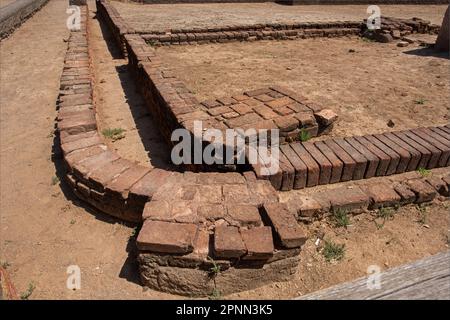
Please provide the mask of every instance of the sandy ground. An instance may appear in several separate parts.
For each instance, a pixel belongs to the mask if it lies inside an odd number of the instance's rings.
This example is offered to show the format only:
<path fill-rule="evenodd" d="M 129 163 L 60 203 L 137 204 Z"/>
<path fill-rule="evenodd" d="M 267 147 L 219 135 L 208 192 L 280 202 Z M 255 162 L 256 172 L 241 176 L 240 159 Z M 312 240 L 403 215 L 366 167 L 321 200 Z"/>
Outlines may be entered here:
<path fill-rule="evenodd" d="M 196 95 L 202 101 L 206 99 L 237 94 L 247 90 L 261 88 L 276 84 L 284 86 L 301 93 L 312 101 L 337 112 L 340 118 L 331 132 L 331 136 L 341 136 L 372 133 L 448 123 L 450 114 L 448 102 L 450 98 L 450 60 L 443 55 L 435 56 L 431 50 L 422 48 L 415 44 L 405 48 L 396 47 L 396 43 L 384 44 L 364 41 L 357 37 L 352 38 L 326 39 L 321 38 L 290 41 L 276 41 L 236 42 L 224 44 L 160 47 L 158 51 L 165 62 L 173 67 L 176 73 Z M 390 119 L 396 124 L 392 129 L 386 125 Z"/>
<path fill-rule="evenodd" d="M 148 31 L 163 30 L 172 28 L 217 26 L 232 25 L 241 25 L 261 23 L 331 21 L 345 20 L 358 21 L 368 17 L 367 10 L 368 5 L 347 5 L 343 6 L 333 5 L 316 5 L 286 6 L 273 3 L 233 3 L 158 5 L 142 5 L 134 3 L 126 3 L 113 1 L 121 16 L 134 28 L 138 31 Z M 441 25 L 446 7 L 445 5 L 379 5 L 382 15 L 403 18 L 420 17 Z"/>
<path fill-rule="evenodd" d="M 119 58 L 120 52 L 107 28 L 101 28 L 97 20 L 92 20 L 91 30 L 91 54 L 94 67 L 96 83 L 96 103 L 99 127 L 100 132 L 107 128 L 120 128 L 124 130 L 124 138 L 114 141 L 106 139 L 109 148 L 116 150 L 122 157 L 136 161 L 143 165 L 149 166 L 164 167 L 170 160 L 170 151 L 160 134 L 149 113 L 142 98 L 138 93 L 127 67 L 127 60 Z"/>
<path fill-rule="evenodd" d="M 66 44 L 63 40 L 69 36 L 65 26 L 65 1 L 51 0 L 49 4 L 24 24 L 8 39 L 1 43 L 0 119 L 0 261 L 8 266 L 8 270 L 19 293 L 26 291 L 31 282 L 37 286 L 29 299 L 131 299 L 170 299 L 176 296 L 143 289 L 139 284 L 133 257 L 133 241 L 128 241 L 134 229 L 95 211 L 76 200 L 63 183 L 52 184 L 52 178 L 62 172 L 59 150 L 53 150 L 55 142 L 52 135 L 55 115 L 55 107 Z M 347 229 L 334 228 L 325 221 L 309 226 L 311 237 L 302 253 L 302 261 L 293 280 L 286 283 L 277 283 L 254 290 L 229 296 L 224 298 L 290 298 L 364 275 L 368 264 L 379 264 L 383 269 L 404 263 L 448 249 L 448 203 L 436 203 L 426 209 L 428 229 L 418 222 L 420 214 L 414 206 L 400 209 L 382 229 L 377 229 L 370 215 L 364 214 L 352 219 L 352 226 Z M 96 20 L 91 20 L 92 44 L 96 72 L 104 72 L 104 101 L 109 90 L 118 90 L 117 73 L 112 72 L 115 65 L 121 66 L 122 61 L 107 61 L 111 58 L 103 45 Z M 326 263 L 314 245 L 316 229 L 325 232 L 325 238 L 346 244 L 345 259 L 336 264 Z M 119 102 L 111 106 L 110 113 L 118 113 L 109 119 L 101 119 L 106 125 L 126 127 L 126 139 L 133 139 L 132 108 L 123 102 L 124 96 L 111 93 Z M 71 291 L 66 288 L 67 268 L 71 265 L 78 265 L 81 270 L 81 290 Z M 137 146 L 136 159 L 146 159 L 143 143 Z M 108 103 L 99 107 L 107 114 Z M 125 147 L 118 152 L 131 152 Z M 97 97 L 103 97 L 100 89 Z M 130 93 L 125 95 L 130 100 Z"/>

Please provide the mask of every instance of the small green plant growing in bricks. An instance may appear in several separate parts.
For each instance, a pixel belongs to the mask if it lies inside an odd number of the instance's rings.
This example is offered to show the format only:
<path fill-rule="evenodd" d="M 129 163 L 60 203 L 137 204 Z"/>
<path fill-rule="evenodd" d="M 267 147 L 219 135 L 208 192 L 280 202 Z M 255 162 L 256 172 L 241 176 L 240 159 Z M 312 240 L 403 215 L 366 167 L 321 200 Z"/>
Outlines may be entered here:
<path fill-rule="evenodd" d="M 123 139 L 125 136 L 124 131 L 125 133 L 125 130 L 121 128 L 105 128 L 107 129 L 103 129 L 102 132 L 103 136 L 107 138 L 112 140 L 114 142 L 118 140 Z"/>
<path fill-rule="evenodd" d="M 431 174 L 431 171 L 422 167 L 419 167 L 417 170 L 418 173 L 423 177 L 425 177 Z"/>
<path fill-rule="evenodd" d="M 51 184 L 53 185 L 57 185 L 60 181 L 59 177 L 55 176 L 53 176 L 51 180 Z"/>
<path fill-rule="evenodd" d="M 311 137 L 310 133 L 304 129 L 301 129 L 300 134 L 299 132 L 299 137 L 300 141 L 304 142 L 308 141 Z"/>
<path fill-rule="evenodd" d="M 338 210 L 333 211 L 332 219 L 336 227 L 343 227 L 347 228 L 350 224 L 350 219 L 348 213 L 344 210 L 340 209 L 336 209 Z"/>
<path fill-rule="evenodd" d="M 324 247 L 322 252 L 324 256 L 326 261 L 329 262 L 342 260 L 345 254 L 345 244 L 338 244 L 331 241 L 325 241 Z"/>
<path fill-rule="evenodd" d="M 418 205 L 417 207 L 418 213 L 419 211 L 419 216 L 418 223 L 422 224 L 420 225 L 424 225 L 428 222 L 427 221 L 428 216 L 426 207 L 422 205 Z"/>
<path fill-rule="evenodd" d="M 388 208 L 383 207 L 379 208 L 376 214 L 376 218 L 382 219 L 382 223 L 378 223 L 375 219 L 375 223 L 378 229 L 380 229 L 384 227 L 386 221 L 394 216 L 394 211 L 392 208 Z"/>
<path fill-rule="evenodd" d="M 22 293 L 21 293 L 20 297 L 22 300 L 26 300 L 31 296 L 34 291 L 36 287 L 34 283 L 32 282 L 31 281 L 28 285 L 28 286 L 27 290 Z"/>

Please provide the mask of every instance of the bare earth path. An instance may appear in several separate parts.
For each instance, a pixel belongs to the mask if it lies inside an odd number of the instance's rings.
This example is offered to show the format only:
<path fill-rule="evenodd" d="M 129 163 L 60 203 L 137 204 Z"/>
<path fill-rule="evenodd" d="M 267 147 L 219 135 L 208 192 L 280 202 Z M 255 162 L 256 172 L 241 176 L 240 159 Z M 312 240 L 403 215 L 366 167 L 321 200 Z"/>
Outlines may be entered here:
<path fill-rule="evenodd" d="M 66 44 L 63 40 L 69 36 L 65 25 L 67 1 L 51 0 L 45 7 L 23 25 L 8 39 L 1 43 L 1 79 L 0 83 L 1 123 L 0 157 L 1 162 L 0 247 L 0 261 L 10 264 L 8 269 L 19 293 L 25 291 L 30 283 L 34 283 L 36 288 L 30 298 L 74 299 L 83 298 L 110 298 L 119 299 L 152 297 L 167 299 L 167 295 L 154 292 L 143 293 L 141 286 L 136 283 L 134 265 L 127 262 L 127 245 L 132 229 L 82 207 L 79 202 L 72 203 L 73 196 L 69 193 L 64 194 L 60 184 L 52 185 L 52 178 L 55 174 L 55 165 L 52 161 L 53 131 L 56 101 Z M 81 290 L 73 291 L 66 289 L 66 270 L 69 265 L 78 265 L 81 270 Z"/>

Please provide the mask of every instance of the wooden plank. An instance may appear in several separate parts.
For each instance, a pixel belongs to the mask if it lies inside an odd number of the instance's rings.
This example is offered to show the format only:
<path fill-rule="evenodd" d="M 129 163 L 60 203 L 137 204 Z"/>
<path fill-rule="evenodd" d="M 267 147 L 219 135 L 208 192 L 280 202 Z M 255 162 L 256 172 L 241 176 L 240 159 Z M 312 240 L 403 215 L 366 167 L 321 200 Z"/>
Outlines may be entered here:
<path fill-rule="evenodd" d="M 450 251 L 446 251 L 411 263 L 387 270 L 387 271 L 380 273 L 380 284 L 379 288 L 369 288 L 368 283 L 369 277 L 365 277 L 306 295 L 295 298 L 299 300 L 341 300 L 345 299 L 356 300 L 384 300 L 417 299 L 450 299 Z"/>

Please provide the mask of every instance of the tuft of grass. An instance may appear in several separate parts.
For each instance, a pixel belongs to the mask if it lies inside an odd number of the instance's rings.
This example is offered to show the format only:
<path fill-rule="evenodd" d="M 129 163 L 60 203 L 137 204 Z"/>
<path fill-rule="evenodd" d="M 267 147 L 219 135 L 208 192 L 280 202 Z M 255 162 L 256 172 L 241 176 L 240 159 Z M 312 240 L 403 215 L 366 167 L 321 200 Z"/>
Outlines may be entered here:
<path fill-rule="evenodd" d="M 34 283 L 32 282 L 31 281 L 28 285 L 28 286 L 27 290 L 20 294 L 20 298 L 23 300 L 27 300 L 32 294 L 34 291 L 36 287 Z"/>
<path fill-rule="evenodd" d="M 342 260 L 345 254 L 345 244 L 338 244 L 331 241 L 325 241 L 324 247 L 322 252 L 327 262 L 337 261 Z"/>
<path fill-rule="evenodd" d="M 71 225 L 74 225 L 76 222 L 75 218 L 74 220 L 73 218 L 70 222 Z"/>
<path fill-rule="evenodd" d="M 418 205 L 417 208 L 419 212 L 419 219 L 416 221 L 419 223 L 422 225 L 423 225 L 427 224 L 428 216 L 427 210 L 425 206 Z"/>
<path fill-rule="evenodd" d="M 114 142 L 121 139 L 125 137 L 125 133 L 124 135 L 125 130 L 121 128 L 107 128 L 103 130 L 102 131 L 103 136 L 107 138 L 112 140 Z"/>
<path fill-rule="evenodd" d="M 131 232 L 129 238 L 129 240 L 131 240 L 135 238 L 137 234 L 137 227 L 134 227 Z"/>
<path fill-rule="evenodd" d="M 53 185 L 57 185 L 60 181 L 59 177 L 55 176 L 53 176 L 51 180 L 51 184 Z"/>
<path fill-rule="evenodd" d="M 2 268 L 6 270 L 10 265 L 11 264 L 7 261 L 2 261 L 0 264 Z"/>
<path fill-rule="evenodd" d="M 344 210 L 338 209 L 334 211 L 332 217 L 333 222 L 336 227 L 343 227 L 348 228 L 346 227 L 350 225 L 350 219 L 348 213 Z"/>
<path fill-rule="evenodd" d="M 216 289 L 215 287 L 212 292 L 208 297 L 209 300 L 220 300 L 222 296 L 220 290 Z"/>
<path fill-rule="evenodd" d="M 421 98 L 419 99 L 414 100 L 414 103 L 420 105 L 424 105 L 426 101 L 425 99 Z"/>
<path fill-rule="evenodd" d="M 423 177 L 425 177 L 431 174 L 431 170 L 426 169 L 422 167 L 419 167 L 417 170 L 418 173 Z"/>
<path fill-rule="evenodd" d="M 208 260 L 212 263 L 213 266 L 209 269 L 209 273 L 212 278 L 215 278 L 221 271 L 220 265 L 217 264 L 212 258 L 208 256 Z"/>
<path fill-rule="evenodd" d="M 382 219 L 382 221 L 383 222 L 379 223 L 375 220 L 374 221 L 377 228 L 378 229 L 380 229 L 384 227 L 386 221 L 389 219 L 393 218 L 394 214 L 394 210 L 392 208 L 388 208 L 383 207 L 379 208 L 376 214 L 376 218 L 374 219 Z"/>
<path fill-rule="evenodd" d="M 304 142 L 308 141 L 311 137 L 310 133 L 303 129 L 302 128 L 299 134 L 299 137 L 300 141 Z"/>

